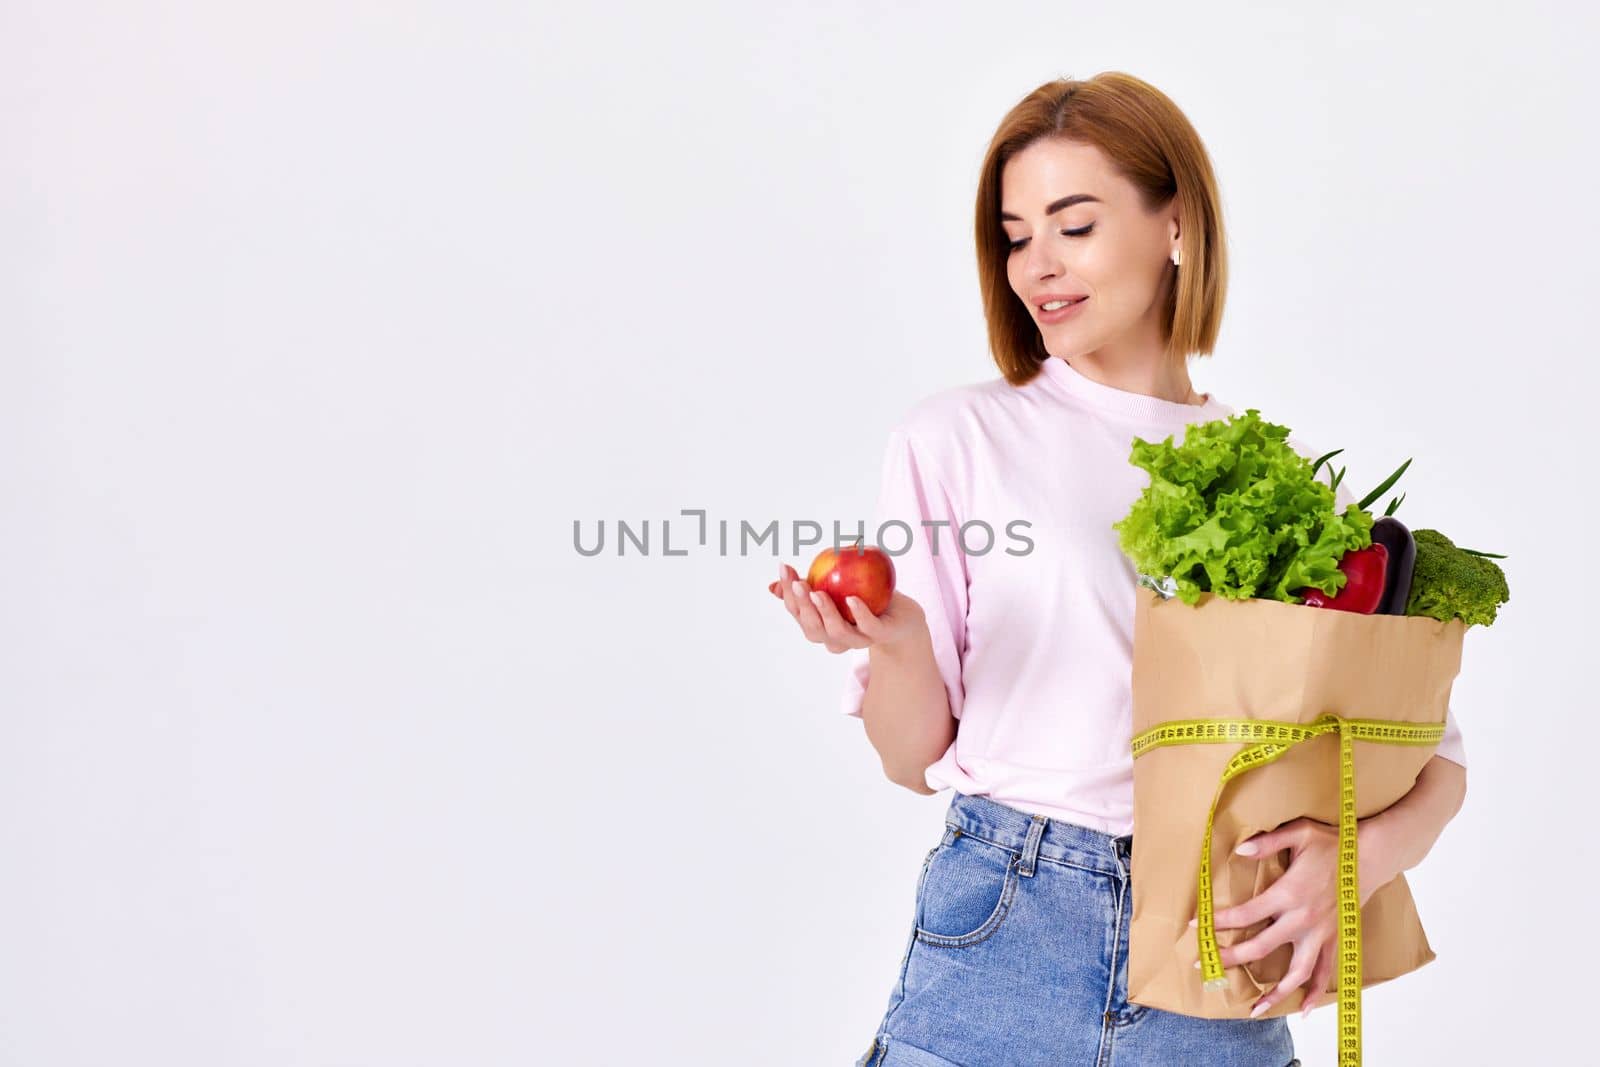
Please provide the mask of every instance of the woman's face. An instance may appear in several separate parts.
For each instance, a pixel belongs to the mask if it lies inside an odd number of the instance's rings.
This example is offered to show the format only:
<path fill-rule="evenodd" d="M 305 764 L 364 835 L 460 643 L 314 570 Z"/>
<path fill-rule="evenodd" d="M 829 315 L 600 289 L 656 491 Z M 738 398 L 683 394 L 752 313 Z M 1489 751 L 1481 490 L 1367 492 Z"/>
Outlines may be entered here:
<path fill-rule="evenodd" d="M 1010 286 L 1030 312 L 1051 355 L 1065 358 L 1096 351 L 1123 338 L 1141 345 L 1160 345 L 1160 311 L 1174 267 L 1169 258 L 1178 245 L 1177 198 L 1152 214 L 1143 211 L 1136 188 L 1115 172 L 1097 146 L 1044 139 L 1029 146 L 1007 162 L 1001 174 L 1001 222 L 1011 246 L 1006 264 Z M 1040 307 L 1054 297 L 1087 298 L 1063 314 Z"/>

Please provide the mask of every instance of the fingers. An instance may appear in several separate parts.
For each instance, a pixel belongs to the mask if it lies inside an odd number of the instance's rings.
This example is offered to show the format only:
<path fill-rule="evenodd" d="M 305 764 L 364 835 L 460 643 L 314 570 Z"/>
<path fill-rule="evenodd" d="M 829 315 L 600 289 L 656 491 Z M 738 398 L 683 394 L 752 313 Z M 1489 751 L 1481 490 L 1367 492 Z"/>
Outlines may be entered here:
<path fill-rule="evenodd" d="M 1300 819 L 1282 825 L 1275 830 L 1264 830 L 1258 834 L 1254 834 L 1239 843 L 1239 847 L 1233 850 L 1243 856 L 1268 856 L 1282 848 L 1289 848 L 1300 828 Z"/>
<path fill-rule="evenodd" d="M 780 600 L 785 599 L 785 588 L 798 578 L 798 574 L 787 565 L 780 562 L 778 570 L 778 579 L 768 584 L 769 591 Z"/>
<path fill-rule="evenodd" d="M 1271 924 L 1252 937 L 1221 948 L 1218 953 L 1223 968 L 1260 960 L 1282 945 L 1293 941 L 1296 931 L 1291 923 L 1280 920 Z"/>
<path fill-rule="evenodd" d="M 854 625 L 846 619 L 828 594 L 819 590 L 814 590 L 791 568 L 780 562 L 778 579 L 768 585 L 769 591 L 783 600 L 788 611 L 797 621 L 808 640 L 822 644 L 831 652 L 838 653 L 849 649 L 871 646 L 873 633 L 883 633 L 883 624 L 866 607 L 858 597 L 848 597 L 852 613 L 859 623 L 865 622 L 865 626 Z"/>
<path fill-rule="evenodd" d="M 1296 942 L 1291 963 L 1282 980 L 1267 994 L 1252 1007 L 1251 1018 L 1257 1017 L 1269 1010 L 1309 981 L 1322 946 L 1321 942 L 1307 940 Z"/>
<path fill-rule="evenodd" d="M 786 605 L 791 614 L 799 623 L 807 639 L 820 644 L 827 638 L 820 615 L 810 596 L 810 590 L 805 581 L 796 577 L 790 578 L 786 576 L 780 579 L 780 587 L 783 591 Z M 793 570 L 782 565 L 780 570 L 793 574 Z"/>
<path fill-rule="evenodd" d="M 873 614 L 863 600 L 856 596 L 851 596 L 846 599 L 854 618 L 857 631 L 866 638 L 869 644 L 886 638 L 887 627 L 880 616 Z"/>
<path fill-rule="evenodd" d="M 1303 1019 L 1316 1006 L 1322 1002 L 1334 974 L 1337 951 L 1337 941 L 1330 941 L 1324 945 L 1316 965 L 1313 969 L 1307 992 L 1302 1004 L 1301 1015 Z"/>
<path fill-rule="evenodd" d="M 1238 928 L 1247 927 L 1282 912 L 1289 902 L 1283 899 L 1285 882 L 1280 878 L 1257 895 L 1236 905 L 1214 911 L 1214 924 L 1217 929 Z"/>
<path fill-rule="evenodd" d="M 808 640 L 824 645 L 830 652 L 839 653 L 849 648 L 864 647 L 870 643 L 854 632 L 849 623 L 844 620 L 828 595 L 820 591 L 811 590 L 805 580 L 788 576 L 795 573 L 784 565 L 780 565 L 780 578 L 778 583 L 784 594 L 785 603 L 791 614 L 799 623 Z"/>
<path fill-rule="evenodd" d="M 804 595 L 797 595 L 794 589 L 794 585 L 798 584 L 796 579 L 792 577 L 793 571 L 784 564 L 780 564 L 778 581 L 774 583 L 777 587 L 776 593 L 784 600 L 786 608 L 792 616 L 804 626 L 801 608 Z"/>
<path fill-rule="evenodd" d="M 1239 843 L 1235 851 L 1242 856 L 1266 857 L 1283 849 L 1288 849 L 1290 859 L 1296 859 L 1320 834 L 1338 837 L 1339 827 L 1303 815 L 1297 819 L 1292 819 L 1276 829 L 1256 834 Z"/>
<path fill-rule="evenodd" d="M 820 618 L 825 635 L 824 645 L 832 652 L 839 652 L 849 648 L 866 647 L 870 642 L 858 632 L 854 626 L 842 616 L 830 595 L 820 590 L 812 590 L 809 596 Z M 857 610 L 856 605 L 860 599 L 852 597 L 851 609 L 853 615 Z"/>

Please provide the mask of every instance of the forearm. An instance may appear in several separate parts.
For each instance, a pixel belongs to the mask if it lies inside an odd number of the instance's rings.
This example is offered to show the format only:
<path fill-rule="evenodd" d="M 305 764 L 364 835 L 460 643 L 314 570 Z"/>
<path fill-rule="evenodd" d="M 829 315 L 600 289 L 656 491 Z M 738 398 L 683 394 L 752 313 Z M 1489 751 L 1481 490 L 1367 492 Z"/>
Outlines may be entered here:
<path fill-rule="evenodd" d="M 925 796 L 936 792 L 925 785 L 924 774 L 926 767 L 941 757 L 955 737 L 957 722 L 950 710 L 948 694 L 934 658 L 932 646 L 925 634 L 900 646 L 875 645 L 870 648 L 868 686 L 863 698 L 862 715 L 868 738 L 880 756 L 885 773 L 891 780 Z"/>
<path fill-rule="evenodd" d="M 1362 868 L 1377 871 L 1383 883 L 1420 863 L 1464 802 L 1466 786 L 1466 768 L 1437 754 L 1425 764 L 1412 789 L 1390 807 L 1360 822 L 1358 836 Z"/>

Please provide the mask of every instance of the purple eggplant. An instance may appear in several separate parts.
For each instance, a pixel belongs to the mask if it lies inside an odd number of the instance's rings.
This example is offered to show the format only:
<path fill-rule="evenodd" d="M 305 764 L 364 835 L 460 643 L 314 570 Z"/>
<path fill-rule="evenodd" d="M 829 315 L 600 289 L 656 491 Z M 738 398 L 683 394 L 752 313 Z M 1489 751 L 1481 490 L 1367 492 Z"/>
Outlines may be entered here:
<path fill-rule="evenodd" d="M 1415 542 L 1408 528 L 1393 516 L 1384 516 L 1374 521 L 1371 532 L 1372 541 L 1384 545 L 1388 553 L 1388 563 L 1385 581 L 1385 590 L 1375 614 L 1404 615 L 1409 598 L 1416 555 Z"/>

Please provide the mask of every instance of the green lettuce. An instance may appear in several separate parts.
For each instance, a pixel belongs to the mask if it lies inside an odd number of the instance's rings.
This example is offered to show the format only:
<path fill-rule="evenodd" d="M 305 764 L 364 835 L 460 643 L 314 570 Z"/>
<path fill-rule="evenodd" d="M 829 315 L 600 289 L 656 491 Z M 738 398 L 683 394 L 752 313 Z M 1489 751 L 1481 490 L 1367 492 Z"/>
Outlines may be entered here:
<path fill-rule="evenodd" d="M 1188 425 L 1180 445 L 1171 436 L 1156 444 L 1135 436 L 1129 461 L 1149 473 L 1151 481 L 1123 520 L 1113 524 L 1122 550 L 1139 573 L 1154 578 L 1170 577 L 1180 599 L 1192 606 L 1204 591 L 1231 599 L 1266 598 L 1301 604 L 1303 588 L 1314 587 L 1332 596 L 1348 581 L 1337 564 L 1347 552 L 1370 546 L 1373 517 L 1354 503 L 1337 514 L 1334 488 L 1316 479 L 1312 462 L 1287 443 L 1289 428 L 1261 420 L 1257 408 L 1227 418 Z"/>

